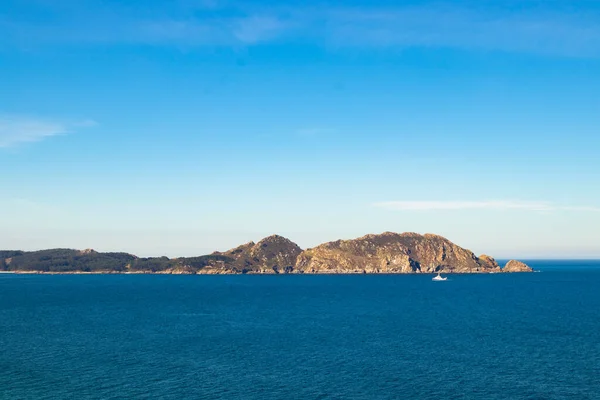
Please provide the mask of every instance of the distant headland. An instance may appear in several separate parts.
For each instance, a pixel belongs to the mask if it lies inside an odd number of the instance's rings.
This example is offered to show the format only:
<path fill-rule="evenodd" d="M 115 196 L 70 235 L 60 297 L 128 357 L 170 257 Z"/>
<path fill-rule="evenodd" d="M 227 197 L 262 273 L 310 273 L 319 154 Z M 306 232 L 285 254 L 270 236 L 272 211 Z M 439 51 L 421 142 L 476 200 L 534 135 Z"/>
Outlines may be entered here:
<path fill-rule="evenodd" d="M 92 250 L 54 249 L 28 252 L 22 251 L 0 251 L 0 271 L 24 273 L 147 273 L 172 274 L 402 274 L 442 272 L 447 273 L 477 273 L 532 272 L 532 268 L 519 261 L 511 260 L 502 269 L 493 257 L 485 255 L 477 256 L 472 252 L 457 245 L 445 238 L 434 234 L 400 233 L 385 232 L 381 234 L 371 234 L 352 240 L 340 240 L 324 243 L 313 248 L 303 250 L 295 243 L 281 236 L 273 235 L 265 238 L 256 243 L 250 242 L 229 250 L 196 257 L 174 258 L 160 257 L 142 258 L 126 253 L 103 253 Z"/>

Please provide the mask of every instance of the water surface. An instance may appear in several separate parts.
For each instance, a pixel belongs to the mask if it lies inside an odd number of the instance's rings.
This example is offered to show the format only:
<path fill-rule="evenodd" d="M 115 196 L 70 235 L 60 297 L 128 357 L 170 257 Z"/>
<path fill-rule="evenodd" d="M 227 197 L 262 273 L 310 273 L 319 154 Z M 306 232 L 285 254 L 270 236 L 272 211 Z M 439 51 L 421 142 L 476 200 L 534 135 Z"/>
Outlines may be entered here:
<path fill-rule="evenodd" d="M 453 275 L 445 282 L 431 282 L 431 275 L 265 276 L 57 275 L 0 275 L 0 398 L 7 399 L 305 399 L 532 399 L 600 399 L 600 262 L 530 261 L 531 265 L 544 272 L 529 274 Z"/>

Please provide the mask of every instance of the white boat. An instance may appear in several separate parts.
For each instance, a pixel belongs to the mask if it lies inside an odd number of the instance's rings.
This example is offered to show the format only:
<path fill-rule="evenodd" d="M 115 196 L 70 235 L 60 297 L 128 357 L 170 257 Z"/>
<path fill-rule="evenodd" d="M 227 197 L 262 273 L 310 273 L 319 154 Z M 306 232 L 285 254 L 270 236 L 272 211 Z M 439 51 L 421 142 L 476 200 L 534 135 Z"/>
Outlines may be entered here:
<path fill-rule="evenodd" d="M 437 276 L 433 277 L 432 280 L 435 281 L 446 281 L 447 279 L 447 277 L 442 277 L 439 272 L 438 272 Z"/>

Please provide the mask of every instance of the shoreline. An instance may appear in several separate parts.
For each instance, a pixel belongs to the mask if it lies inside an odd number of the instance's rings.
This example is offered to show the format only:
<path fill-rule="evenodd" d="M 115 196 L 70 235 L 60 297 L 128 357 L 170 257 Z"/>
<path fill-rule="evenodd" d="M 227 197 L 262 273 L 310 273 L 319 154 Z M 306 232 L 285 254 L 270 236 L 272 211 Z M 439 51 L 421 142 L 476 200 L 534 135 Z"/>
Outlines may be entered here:
<path fill-rule="evenodd" d="M 146 271 L 63 271 L 33 271 L 21 270 L 19 271 L 0 271 L 0 274 L 27 275 L 271 275 L 269 276 L 278 275 L 408 275 L 436 275 L 438 272 L 413 272 L 409 273 L 397 272 L 365 272 L 361 271 L 339 272 L 296 272 L 286 273 L 264 272 L 249 272 L 245 273 L 227 272 L 220 273 L 210 272 L 198 272 L 194 273 L 178 272 L 164 272 L 160 271 L 156 272 Z M 440 274 L 451 275 L 480 275 L 499 274 L 528 273 L 537 271 L 529 271 L 507 272 L 500 271 L 460 272 L 449 272 L 441 271 Z"/>

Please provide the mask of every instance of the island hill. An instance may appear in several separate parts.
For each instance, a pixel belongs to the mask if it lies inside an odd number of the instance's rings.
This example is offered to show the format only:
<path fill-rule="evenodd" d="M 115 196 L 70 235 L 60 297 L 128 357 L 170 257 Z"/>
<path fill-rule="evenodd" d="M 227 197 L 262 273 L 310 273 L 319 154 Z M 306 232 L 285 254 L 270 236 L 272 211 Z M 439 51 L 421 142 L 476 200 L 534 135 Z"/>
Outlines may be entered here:
<path fill-rule="evenodd" d="M 377 235 L 372 234 L 351 240 L 340 240 L 324 243 L 314 248 L 303 250 L 296 244 L 286 238 L 276 235 L 265 238 L 257 243 L 251 242 L 227 251 L 202 256 L 170 259 L 166 257 L 140 258 L 126 253 L 102 253 L 91 250 L 54 249 L 30 252 L 18 251 L 0 251 L 0 271 L 55 273 L 151 273 L 178 274 L 348 274 L 369 273 L 398 274 L 442 272 L 453 273 L 532 272 L 531 268 L 516 260 L 509 261 L 503 268 L 490 256 L 482 255 L 478 257 L 472 252 L 456 245 L 444 237 L 432 234 L 402 233 L 385 232 Z"/>

